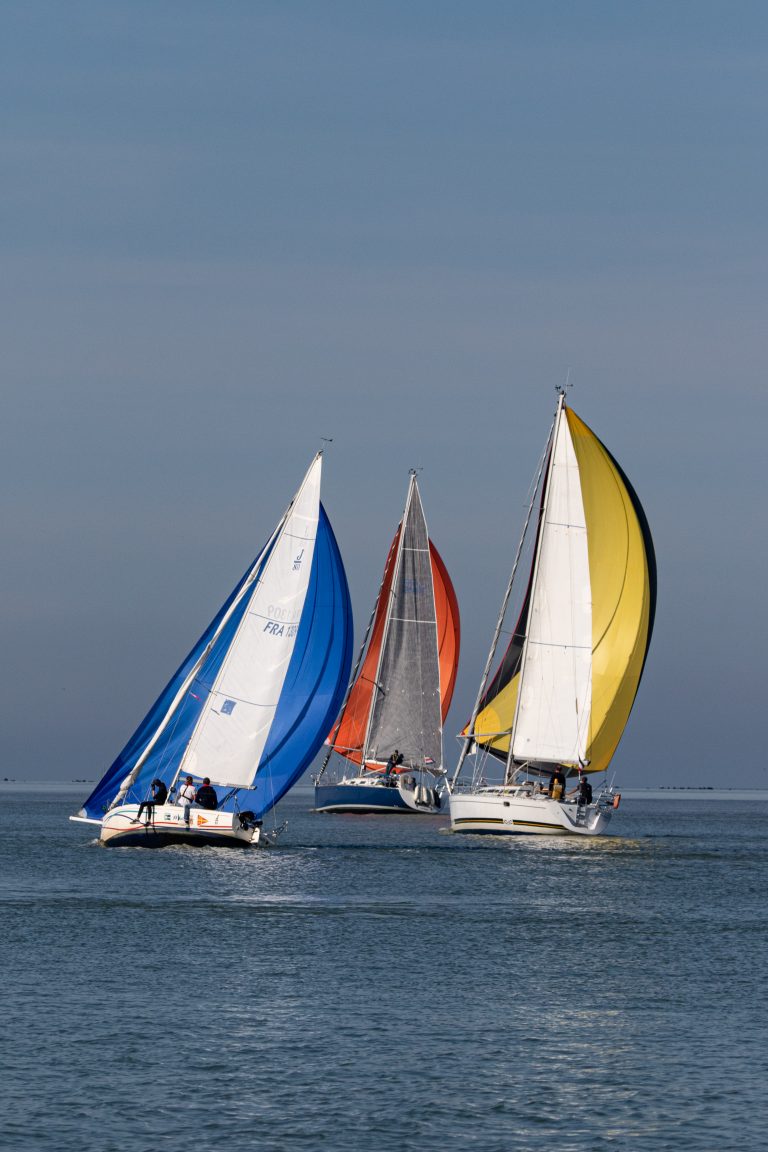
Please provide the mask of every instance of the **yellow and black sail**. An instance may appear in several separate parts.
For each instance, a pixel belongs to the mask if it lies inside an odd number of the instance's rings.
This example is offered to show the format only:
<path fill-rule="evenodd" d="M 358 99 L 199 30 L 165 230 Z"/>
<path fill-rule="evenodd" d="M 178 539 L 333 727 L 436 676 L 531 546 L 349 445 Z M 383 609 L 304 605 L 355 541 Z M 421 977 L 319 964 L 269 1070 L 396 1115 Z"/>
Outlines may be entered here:
<path fill-rule="evenodd" d="M 605 769 L 612 758 L 632 709 L 650 643 L 656 603 L 656 570 L 654 550 L 647 519 L 634 490 L 618 463 L 589 427 L 561 400 L 556 418 L 540 502 L 535 553 L 520 614 L 508 648 L 492 681 L 482 696 L 471 736 L 498 758 L 511 759 L 578 764 L 593 772 Z"/>

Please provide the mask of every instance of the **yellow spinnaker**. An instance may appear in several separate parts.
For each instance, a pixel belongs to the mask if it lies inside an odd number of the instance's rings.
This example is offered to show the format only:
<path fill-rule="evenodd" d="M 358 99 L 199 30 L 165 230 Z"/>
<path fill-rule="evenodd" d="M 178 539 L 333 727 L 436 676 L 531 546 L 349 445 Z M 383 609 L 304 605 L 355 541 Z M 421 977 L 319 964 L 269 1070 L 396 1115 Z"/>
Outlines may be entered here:
<path fill-rule="evenodd" d="M 564 409 L 578 465 L 586 523 L 592 602 L 592 686 L 590 732 L 587 750 L 588 772 L 604 771 L 611 760 L 627 722 L 638 687 L 650 639 L 655 603 L 655 563 L 651 540 L 639 502 L 615 461 L 587 425 L 571 409 Z M 474 734 L 477 742 L 504 756 L 508 753 L 519 683 L 518 670 L 477 715 Z"/>
<path fill-rule="evenodd" d="M 592 698 L 590 739 L 588 747 L 589 771 L 600 771 L 607 768 L 625 728 L 637 691 L 649 643 L 655 596 L 655 564 L 649 535 L 647 539 L 641 511 L 616 462 L 586 424 L 570 409 L 565 410 L 578 463 L 586 522 L 592 601 Z"/>

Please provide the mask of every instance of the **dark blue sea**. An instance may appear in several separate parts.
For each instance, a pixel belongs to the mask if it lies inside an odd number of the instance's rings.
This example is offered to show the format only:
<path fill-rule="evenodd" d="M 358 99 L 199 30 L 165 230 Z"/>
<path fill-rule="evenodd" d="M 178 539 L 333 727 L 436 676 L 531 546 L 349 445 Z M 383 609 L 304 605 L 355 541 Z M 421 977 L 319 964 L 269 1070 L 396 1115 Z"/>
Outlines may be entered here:
<path fill-rule="evenodd" d="M 625 799 L 614 823 L 616 836 L 589 841 L 524 838 L 505 841 L 448 835 L 440 818 L 319 816 L 311 813 L 311 791 L 294 790 L 280 808 L 289 828 L 271 850 L 99 848 L 89 828 L 66 820 L 89 788 L 14 790 L 7 784 L 0 793 L 3 991 L 0 1144 L 8 1149 L 66 1152 L 252 1148 L 272 1152 L 316 1149 L 385 1152 L 549 1150 L 762 1150 L 768 1142 L 766 1091 L 768 1068 L 766 913 L 767 799 Z"/>

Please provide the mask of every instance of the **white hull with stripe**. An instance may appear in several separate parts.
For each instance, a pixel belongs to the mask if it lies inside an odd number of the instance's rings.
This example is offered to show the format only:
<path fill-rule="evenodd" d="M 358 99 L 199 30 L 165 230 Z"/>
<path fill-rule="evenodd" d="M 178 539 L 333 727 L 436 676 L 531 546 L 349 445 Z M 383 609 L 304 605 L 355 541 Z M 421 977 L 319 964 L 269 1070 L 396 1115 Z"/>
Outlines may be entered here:
<path fill-rule="evenodd" d="M 174 843 L 221 844 L 225 846 L 257 846 L 260 835 L 260 827 L 244 826 L 237 813 L 191 807 L 187 820 L 184 806 L 170 804 L 158 805 L 138 816 L 139 804 L 118 805 L 107 812 L 101 823 L 100 841 L 111 846 L 130 845 L 164 846 Z"/>
<path fill-rule="evenodd" d="M 489 787 L 470 793 L 453 792 L 450 797 L 451 830 L 455 832 L 507 835 L 518 834 L 595 836 L 605 832 L 613 810 L 613 797 L 607 797 L 589 805 L 581 806 L 569 801 L 561 802 L 548 797 L 535 795 L 528 789 L 517 787 Z"/>

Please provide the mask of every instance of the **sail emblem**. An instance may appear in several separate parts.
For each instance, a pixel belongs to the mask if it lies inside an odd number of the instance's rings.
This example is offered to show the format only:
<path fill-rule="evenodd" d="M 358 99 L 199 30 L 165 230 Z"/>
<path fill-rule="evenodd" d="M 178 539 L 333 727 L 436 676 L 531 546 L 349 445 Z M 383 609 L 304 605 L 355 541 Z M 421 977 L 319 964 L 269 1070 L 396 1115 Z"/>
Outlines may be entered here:
<path fill-rule="evenodd" d="M 293 564 L 293 570 L 296 571 L 300 570 L 302 560 L 304 553 L 304 549 L 302 549 L 300 553 L 295 557 Z"/>
<path fill-rule="evenodd" d="M 230 699 L 226 699 L 223 703 L 220 709 L 220 714 L 225 715 L 231 715 L 236 705 L 236 701 Z"/>

